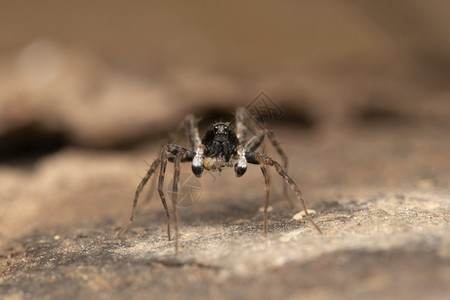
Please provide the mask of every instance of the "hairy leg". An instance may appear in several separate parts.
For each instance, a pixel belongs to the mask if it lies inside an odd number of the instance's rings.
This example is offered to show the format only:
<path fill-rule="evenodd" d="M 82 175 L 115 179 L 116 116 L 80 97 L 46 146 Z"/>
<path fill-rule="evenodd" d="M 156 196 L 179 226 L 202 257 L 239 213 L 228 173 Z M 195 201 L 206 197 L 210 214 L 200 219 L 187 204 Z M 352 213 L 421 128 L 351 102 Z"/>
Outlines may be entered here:
<path fill-rule="evenodd" d="M 246 115 L 248 112 L 245 107 L 240 107 L 236 109 L 235 120 L 236 124 L 235 125 L 235 129 L 236 135 L 241 145 L 244 145 L 246 141 L 247 127 L 247 126 L 245 121 L 247 117 Z"/>
<path fill-rule="evenodd" d="M 270 141 L 273 146 L 282 159 L 283 161 L 283 168 L 285 172 L 287 172 L 288 162 L 288 158 L 275 136 L 274 132 L 267 129 L 262 129 L 251 139 L 247 143 L 245 147 L 246 152 L 254 152 L 261 144 L 266 136 Z M 287 184 L 285 181 L 283 188 L 283 193 L 285 197 L 289 202 L 291 207 L 294 207 L 294 204 L 287 191 Z"/>
<path fill-rule="evenodd" d="M 167 218 L 167 225 L 168 239 L 171 240 L 170 227 L 171 221 L 169 212 L 165 196 L 163 191 L 164 179 L 167 165 L 167 161 L 176 161 L 179 156 L 180 161 L 184 162 L 188 161 L 192 161 L 193 157 L 194 157 L 195 153 L 189 150 L 174 144 L 166 144 L 162 149 L 160 158 L 161 162 L 160 174 L 158 184 L 158 190 Z M 176 217 L 174 214 L 174 218 Z M 179 173 L 179 167 L 178 170 Z M 174 182 L 175 185 L 175 179 Z M 178 224 L 175 225 L 178 226 Z"/>
<path fill-rule="evenodd" d="M 319 228 L 311 218 L 307 210 L 305 202 L 303 198 L 301 190 L 291 177 L 287 174 L 282 166 L 277 162 L 268 156 L 261 154 L 257 152 L 247 152 L 246 155 L 247 162 L 249 163 L 261 165 L 267 165 L 275 167 L 275 168 L 278 173 L 285 181 L 296 194 L 298 198 L 302 205 L 303 209 L 305 213 L 305 216 L 312 225 L 321 233 L 322 233 L 321 229 Z"/>
<path fill-rule="evenodd" d="M 264 216 L 263 214 L 264 222 L 264 234 L 266 235 L 268 230 L 267 219 L 267 214 L 270 198 L 270 182 L 268 174 L 266 168 L 264 164 L 260 164 L 260 167 L 265 180 L 265 189 L 266 193 L 264 209 Z"/>
<path fill-rule="evenodd" d="M 181 123 L 170 140 L 170 143 L 179 143 L 178 139 L 180 138 L 180 132 L 183 131 L 189 140 L 190 145 L 193 149 L 197 149 L 200 144 L 201 144 L 201 140 L 199 134 L 198 125 L 198 121 L 193 114 L 188 114 Z"/>
<path fill-rule="evenodd" d="M 288 158 L 279 143 L 275 136 L 274 132 L 267 129 L 261 124 L 251 116 L 250 112 L 244 107 L 241 107 L 236 110 L 236 132 L 239 140 L 242 145 L 245 145 L 245 152 L 252 152 L 256 151 L 263 141 L 266 136 L 277 152 L 280 156 L 283 162 L 283 168 L 287 173 L 288 162 Z M 289 202 L 291 207 L 294 207 L 294 204 L 287 191 L 287 184 L 284 184 L 283 189 L 283 193 L 285 197 Z M 254 129 L 258 129 L 256 134 L 251 138 L 247 140 L 246 135 L 250 125 Z"/>
<path fill-rule="evenodd" d="M 154 160 L 150 167 L 145 176 L 141 181 L 136 190 L 134 199 L 133 204 L 132 210 L 128 224 L 123 227 L 118 234 L 118 238 L 126 231 L 133 222 L 135 217 L 136 209 L 139 197 L 146 184 L 158 167 L 160 165 L 158 185 L 158 190 L 162 203 L 164 207 L 167 218 L 167 225 L 168 239 L 170 240 L 171 237 L 170 232 L 170 216 L 163 189 L 165 173 L 166 171 L 167 161 L 174 161 L 177 156 L 181 157 L 180 158 L 180 162 L 192 161 L 196 153 L 186 149 L 174 144 L 166 144 L 161 151 L 160 157 Z"/>
<path fill-rule="evenodd" d="M 178 202 L 177 204 L 178 188 L 178 184 L 180 176 L 181 153 L 179 153 L 175 155 L 174 166 L 174 175 L 172 191 L 173 192 L 172 197 L 172 204 L 173 214 L 175 225 L 175 252 L 178 253 L 179 245 L 179 224 L 177 210 Z"/>
<path fill-rule="evenodd" d="M 131 213 L 129 223 L 123 227 L 118 234 L 119 238 L 129 227 L 133 222 L 134 221 L 135 213 L 139 197 L 140 194 L 145 186 L 145 185 L 155 171 L 158 166 L 160 162 L 160 160 L 159 159 L 155 159 L 144 177 L 141 181 L 136 190 Z"/>
<path fill-rule="evenodd" d="M 161 201 L 163 205 L 167 219 L 167 228 L 168 240 L 172 239 L 171 238 L 170 227 L 170 222 L 171 222 L 168 208 L 163 190 L 165 174 L 166 170 L 167 162 L 167 149 L 166 145 L 161 152 L 160 161 L 161 159 L 161 161 L 158 184 L 158 192 L 160 196 Z"/>

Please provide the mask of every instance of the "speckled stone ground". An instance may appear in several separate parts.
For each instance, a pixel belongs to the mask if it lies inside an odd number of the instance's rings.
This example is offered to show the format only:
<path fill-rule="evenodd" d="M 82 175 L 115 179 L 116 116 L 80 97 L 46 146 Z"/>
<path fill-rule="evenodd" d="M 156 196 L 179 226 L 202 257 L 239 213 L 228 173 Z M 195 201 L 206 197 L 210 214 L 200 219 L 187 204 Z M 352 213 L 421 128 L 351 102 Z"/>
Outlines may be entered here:
<path fill-rule="evenodd" d="M 284 127 L 277 128 L 279 138 L 291 159 L 290 173 L 302 187 L 309 208 L 317 211 L 313 218 L 322 229 L 321 235 L 305 221 L 291 219 L 300 207 L 292 210 L 282 196 L 282 185 L 275 172 L 271 173 L 273 192 L 268 236 L 263 235 L 261 207 L 264 195 L 263 180 L 257 167 L 240 179 L 235 178 L 231 171 L 200 179 L 201 195 L 196 205 L 180 208 L 180 252 L 175 255 L 173 241 L 167 240 L 163 210 L 156 192 L 143 196 L 135 222 L 121 238 L 116 237 L 118 231 L 127 221 L 135 188 L 145 170 L 144 159 L 148 161 L 157 153 L 161 141 L 153 141 L 132 151 L 100 153 L 76 149 L 66 149 L 41 161 L 30 170 L 2 169 L 3 195 L 11 197 L 7 215 L 3 215 L 0 293 L 6 299 L 124 299 L 145 299 L 149 297 L 210 298 L 252 298 L 269 299 L 274 297 L 328 299 L 392 298 L 401 299 L 445 299 L 450 292 L 449 173 L 450 134 L 448 130 L 417 126 L 403 126 L 351 129 L 339 133 L 317 130 L 313 132 Z"/>

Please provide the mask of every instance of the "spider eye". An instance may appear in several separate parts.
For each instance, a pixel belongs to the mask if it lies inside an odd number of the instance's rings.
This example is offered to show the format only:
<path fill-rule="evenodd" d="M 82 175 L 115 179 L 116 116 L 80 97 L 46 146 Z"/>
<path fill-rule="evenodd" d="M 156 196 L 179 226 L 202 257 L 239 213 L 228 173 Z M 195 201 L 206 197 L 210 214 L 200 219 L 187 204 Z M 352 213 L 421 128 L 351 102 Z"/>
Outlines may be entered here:
<path fill-rule="evenodd" d="M 216 131 L 219 129 L 217 125 L 215 125 L 214 128 L 215 132 Z"/>
<path fill-rule="evenodd" d="M 226 124 L 224 127 L 224 130 L 228 130 L 228 126 Z"/>

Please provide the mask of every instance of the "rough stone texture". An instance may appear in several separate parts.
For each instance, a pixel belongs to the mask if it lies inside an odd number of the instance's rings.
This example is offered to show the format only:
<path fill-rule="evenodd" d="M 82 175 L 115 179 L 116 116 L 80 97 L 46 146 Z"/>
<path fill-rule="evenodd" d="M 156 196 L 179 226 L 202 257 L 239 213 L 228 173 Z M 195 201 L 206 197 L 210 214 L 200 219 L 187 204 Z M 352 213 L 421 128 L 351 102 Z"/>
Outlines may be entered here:
<path fill-rule="evenodd" d="M 139 206 L 136 223 L 119 239 L 115 237 L 119 228 L 126 223 L 134 190 L 144 171 L 143 158 L 150 159 L 157 154 L 155 142 L 131 153 L 98 153 L 74 149 L 65 150 L 38 163 L 30 173 L 1 169 L 2 195 L 7 195 L 8 213 L 2 215 L 2 240 L 8 241 L 2 253 L 0 292 L 12 299 L 39 298 L 146 298 L 150 295 L 163 297 L 176 296 L 183 298 L 271 298 L 275 297 L 338 298 L 423 298 L 444 299 L 449 292 L 450 268 L 450 243 L 448 222 L 450 206 L 448 183 L 450 166 L 447 158 L 450 148 L 448 131 L 436 135 L 435 129 L 402 126 L 398 129 L 361 129 L 339 134 L 322 132 L 311 133 L 280 127 L 279 137 L 291 158 L 291 174 L 302 186 L 310 208 L 318 213 L 313 217 L 323 231 L 322 236 L 306 222 L 291 220 L 294 213 L 282 198 L 281 181 L 272 173 L 272 210 L 269 215 L 269 233 L 265 238 L 262 229 L 263 180 L 257 167 L 240 179 L 235 178 L 231 171 L 213 177 L 206 176 L 201 180 L 202 192 L 200 200 L 194 206 L 180 209 L 181 249 L 178 255 L 174 254 L 173 242 L 167 240 L 163 210 L 155 192 L 151 203 L 145 201 Z"/>

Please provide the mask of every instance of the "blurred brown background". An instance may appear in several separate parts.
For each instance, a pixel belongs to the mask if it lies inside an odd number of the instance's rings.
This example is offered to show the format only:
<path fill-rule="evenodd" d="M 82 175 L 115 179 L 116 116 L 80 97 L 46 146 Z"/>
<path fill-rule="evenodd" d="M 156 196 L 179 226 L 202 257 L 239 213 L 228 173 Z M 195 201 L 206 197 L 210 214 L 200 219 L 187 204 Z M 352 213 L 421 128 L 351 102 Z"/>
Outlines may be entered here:
<path fill-rule="evenodd" d="M 64 139 L 64 143 L 91 146 L 108 146 L 125 143 L 146 134 L 165 131 L 187 112 L 204 112 L 210 110 L 232 110 L 235 106 L 247 104 L 263 89 L 282 106 L 292 108 L 293 115 L 306 111 L 318 125 L 334 125 L 371 115 L 407 117 L 414 121 L 446 122 L 449 113 L 448 96 L 448 80 L 450 76 L 448 3 L 444 1 L 379 1 L 375 2 L 339 1 L 262 3 L 258 1 L 232 2 L 211 5 L 205 2 L 172 1 L 166 4 L 144 1 L 106 1 L 102 4 L 89 1 L 42 1 L 38 4 L 27 0 L 4 4 L 1 11 L 0 45 L 1 57 L 1 136 L 13 135 L 32 123 Z M 2 151 L 13 151 L 11 141 L 7 139 L 2 145 Z"/>
<path fill-rule="evenodd" d="M 433 204 L 418 206 L 437 218 L 431 231 L 439 236 L 439 241 L 429 247 L 440 253 L 438 261 L 418 263 L 417 268 L 429 268 L 434 275 L 436 265 L 448 266 L 448 239 L 442 237 L 448 228 L 449 191 L 450 107 L 450 2 L 437 0 L 365 1 L 230 1 L 215 3 L 204 1 L 1 1 L 0 7 L 0 246 L 3 250 L 1 292 L 24 298 L 20 278 L 35 274 L 37 282 L 47 276 L 26 271 L 19 261 L 35 241 L 57 233 L 71 241 L 70 232 L 100 231 L 112 235 L 128 216 L 131 198 L 147 161 L 154 159 L 168 133 L 176 127 L 187 112 L 203 118 L 202 128 L 221 116 L 229 119 L 236 107 L 248 105 L 263 90 L 284 112 L 284 116 L 271 122 L 291 159 L 293 176 L 306 188 L 309 204 L 323 215 L 323 226 L 333 228 L 334 202 L 345 208 L 351 199 L 364 204 L 375 195 L 405 199 L 417 192 Z M 427 279 L 413 277 L 403 285 L 383 286 L 370 295 L 369 287 L 356 296 L 410 296 L 406 290 Z M 319 294 L 309 286 L 299 289 L 289 285 L 282 289 L 290 296 L 305 293 L 311 297 L 333 295 L 332 283 L 320 277 L 325 269 L 317 268 L 317 287 L 331 293 Z M 263 200 L 259 189 L 247 191 L 248 185 L 235 182 L 232 176 L 219 179 L 237 186 L 235 198 Z M 100 297 L 97 289 L 63 281 L 60 293 L 74 297 L 72 286 L 89 292 L 77 296 Z M 217 226 L 224 222 L 220 215 L 235 219 L 245 218 L 223 206 L 210 221 Z M 433 278 L 437 298 L 450 277 L 448 267 Z M 103 287 L 111 297 L 126 297 L 148 289 L 135 287 L 121 294 L 111 287 Z M 49 285 L 40 290 L 31 288 L 31 295 L 55 297 Z M 341 297 L 355 296 L 350 290 L 356 284 L 350 279 Z M 152 200 L 153 210 L 147 217 L 161 212 L 159 200 Z M 204 190 L 206 194 L 220 199 L 221 186 L 215 186 L 216 191 Z M 358 278 L 358 272 L 346 274 L 344 263 L 341 277 Z M 142 217 L 140 227 L 151 228 L 164 221 L 150 225 Z M 267 280 L 262 274 L 256 281 L 255 288 Z M 262 180 L 255 172 L 247 183 Z M 429 250 L 416 249 L 414 253 L 427 256 Z M 406 222 L 416 228 L 420 222 L 415 219 Z M 116 278 L 128 273 L 120 268 Z M 304 258 L 295 258 L 296 263 L 305 263 Z M 216 290 L 207 290 L 206 295 L 213 295 Z M 209 208 L 199 207 L 200 215 Z M 358 240 L 349 234 L 348 241 Z"/>

